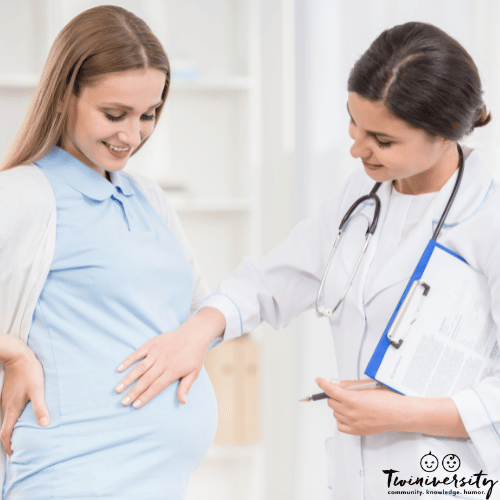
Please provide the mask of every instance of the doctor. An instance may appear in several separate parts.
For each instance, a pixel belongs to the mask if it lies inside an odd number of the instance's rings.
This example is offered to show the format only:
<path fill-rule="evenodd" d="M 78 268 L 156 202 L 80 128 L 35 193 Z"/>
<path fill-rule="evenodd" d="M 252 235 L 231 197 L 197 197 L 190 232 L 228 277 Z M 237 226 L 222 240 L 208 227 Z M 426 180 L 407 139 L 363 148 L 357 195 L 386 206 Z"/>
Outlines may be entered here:
<path fill-rule="evenodd" d="M 359 158 L 363 168 L 354 173 L 338 193 L 327 200 L 316 216 L 299 224 L 283 243 L 257 262 L 247 257 L 238 269 L 223 280 L 216 293 L 204 302 L 204 307 L 173 334 L 170 344 L 165 346 L 161 361 L 142 348 L 123 362 L 125 367 L 140 359 L 144 360 L 122 381 L 132 400 L 149 401 L 162 387 L 161 378 L 182 377 L 199 369 L 202 363 L 199 345 L 222 334 L 225 341 L 250 331 L 265 321 L 280 330 L 301 312 L 314 307 L 318 290 L 340 222 L 351 205 L 360 197 L 369 193 L 376 182 L 382 183 L 377 193 L 382 204 L 378 226 L 343 304 L 328 318 L 335 344 L 340 385 L 318 379 L 318 386 L 329 394 L 328 404 L 337 422 L 338 433 L 326 442 L 332 498 L 347 500 L 392 498 L 393 491 L 456 490 L 455 497 L 469 498 L 464 490 L 482 491 L 491 498 L 500 498 L 500 401 L 500 369 L 480 383 L 449 398 L 418 398 L 402 396 L 384 388 L 350 392 L 346 387 L 364 382 L 364 371 L 378 341 L 451 195 L 460 161 L 458 142 L 475 128 L 487 124 L 491 118 L 483 102 L 481 83 L 474 61 L 458 42 L 436 27 L 423 23 L 406 23 L 383 32 L 355 64 L 349 76 L 347 104 L 352 157 Z M 477 152 L 463 147 L 464 169 L 462 183 L 437 241 L 464 257 L 474 269 L 488 276 L 495 323 L 500 325 L 500 191 Z M 334 258 L 322 293 L 325 307 L 332 307 L 342 295 L 365 239 L 365 231 L 374 214 L 373 202 L 363 203 L 349 219 L 349 226 Z M 445 469 L 445 456 L 459 457 L 460 465 L 453 473 Z M 434 479 L 434 484 L 411 484 L 418 477 Z M 190 385 L 181 381 L 178 397 L 182 399 Z M 458 478 L 455 484 L 439 482 L 455 474 Z M 466 487 L 458 481 L 464 476 Z"/>

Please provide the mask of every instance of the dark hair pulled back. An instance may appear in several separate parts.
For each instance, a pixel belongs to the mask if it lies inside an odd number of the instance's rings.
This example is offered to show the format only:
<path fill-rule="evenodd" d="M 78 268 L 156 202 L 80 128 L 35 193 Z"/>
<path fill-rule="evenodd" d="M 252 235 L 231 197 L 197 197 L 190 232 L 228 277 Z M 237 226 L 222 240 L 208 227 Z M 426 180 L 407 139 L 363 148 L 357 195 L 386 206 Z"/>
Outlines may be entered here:
<path fill-rule="evenodd" d="M 384 31 L 371 45 L 355 64 L 350 73 L 348 81 L 348 90 L 354 92 L 367 99 L 382 101 L 393 114 L 413 126 L 424 130 L 432 136 L 436 135 L 455 141 L 470 133 L 476 127 L 484 126 L 492 119 L 482 99 L 482 87 L 477 68 L 472 58 L 458 42 L 437 27 L 429 24 L 417 22 L 409 22 Z"/>

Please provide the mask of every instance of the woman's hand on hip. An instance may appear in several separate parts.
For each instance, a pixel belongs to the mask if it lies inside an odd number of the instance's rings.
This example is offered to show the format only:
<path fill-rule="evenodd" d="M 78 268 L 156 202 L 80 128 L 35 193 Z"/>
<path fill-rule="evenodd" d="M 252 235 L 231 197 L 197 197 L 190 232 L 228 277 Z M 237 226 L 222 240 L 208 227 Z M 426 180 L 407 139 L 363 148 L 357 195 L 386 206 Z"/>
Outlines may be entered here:
<path fill-rule="evenodd" d="M 0 359 L 3 363 L 5 373 L 2 394 L 3 423 L 0 432 L 0 438 L 7 453 L 12 455 L 11 439 L 15 424 L 29 401 L 32 403 L 33 411 L 39 425 L 46 427 L 50 422 L 50 416 L 44 400 L 44 376 L 42 366 L 31 349 L 19 339 L 11 335 L 1 333 L 0 340 Z"/>
<path fill-rule="evenodd" d="M 206 353 L 212 341 L 223 333 L 225 328 L 225 319 L 221 312 L 211 307 L 205 307 L 199 311 L 197 315 L 190 318 L 176 330 L 159 335 L 147 342 L 122 362 L 118 369 L 121 373 L 135 363 L 136 365 L 120 382 L 115 389 L 119 393 L 123 393 L 135 382 L 132 388 L 122 397 L 122 404 L 126 406 L 131 404 L 136 408 L 143 406 L 172 383 L 180 379 L 177 395 L 179 402 L 184 404 L 189 390 L 201 371 L 205 358 Z"/>

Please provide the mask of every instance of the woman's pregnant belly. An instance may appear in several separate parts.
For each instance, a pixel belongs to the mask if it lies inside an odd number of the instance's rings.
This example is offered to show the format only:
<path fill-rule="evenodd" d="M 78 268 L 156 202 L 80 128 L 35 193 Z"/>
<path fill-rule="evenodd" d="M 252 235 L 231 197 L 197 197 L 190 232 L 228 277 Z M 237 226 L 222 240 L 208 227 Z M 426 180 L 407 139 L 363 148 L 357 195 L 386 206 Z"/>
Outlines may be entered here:
<path fill-rule="evenodd" d="M 41 340 L 39 335 L 32 347 L 41 359 L 45 374 L 46 390 L 46 401 L 51 417 L 50 427 L 42 428 L 37 423 L 30 403 L 26 408 L 15 427 L 12 439 L 13 454 L 8 464 L 4 493 L 4 500 L 29 499 L 33 500 L 85 498 L 126 499 L 182 499 L 190 475 L 203 459 L 214 437 L 217 421 L 216 401 L 211 383 L 204 368 L 192 387 L 185 406 L 177 401 L 177 380 L 140 409 L 125 407 L 120 402 L 124 394 L 117 394 L 114 389 L 124 375 L 117 372 L 116 365 L 133 351 L 117 342 L 111 351 L 109 345 L 96 347 L 55 344 L 50 334 Z"/>

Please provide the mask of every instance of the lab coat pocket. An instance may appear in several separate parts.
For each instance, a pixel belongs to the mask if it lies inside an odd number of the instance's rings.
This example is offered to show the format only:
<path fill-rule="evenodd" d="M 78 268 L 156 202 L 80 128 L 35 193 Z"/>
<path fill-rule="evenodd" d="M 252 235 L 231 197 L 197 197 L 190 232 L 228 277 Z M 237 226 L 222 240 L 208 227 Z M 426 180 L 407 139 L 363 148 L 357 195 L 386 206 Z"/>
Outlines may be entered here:
<path fill-rule="evenodd" d="M 342 435 L 337 431 L 335 435 L 329 438 L 325 441 L 325 445 L 327 456 L 327 473 L 328 487 L 335 490 L 338 498 L 349 498 L 348 492 L 344 491 L 347 474 L 346 464 L 350 463 L 350 457 L 349 450 L 344 448 L 343 444 Z"/>
<path fill-rule="evenodd" d="M 359 473 L 362 467 L 360 451 L 360 437 L 348 435 L 336 431 L 333 437 L 326 440 L 325 445 L 327 456 L 327 470 L 328 486 L 334 493 L 333 498 L 340 499 L 356 499 L 361 498 L 362 492 L 362 484 Z"/>
<path fill-rule="evenodd" d="M 332 436 L 325 441 L 325 446 L 327 457 L 327 479 L 329 488 L 333 488 L 334 484 L 335 472 L 334 474 L 335 468 L 335 459 L 334 455 L 335 451 L 335 436 Z"/>

